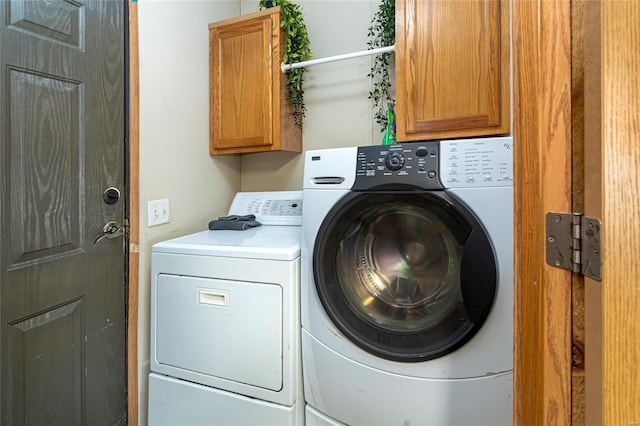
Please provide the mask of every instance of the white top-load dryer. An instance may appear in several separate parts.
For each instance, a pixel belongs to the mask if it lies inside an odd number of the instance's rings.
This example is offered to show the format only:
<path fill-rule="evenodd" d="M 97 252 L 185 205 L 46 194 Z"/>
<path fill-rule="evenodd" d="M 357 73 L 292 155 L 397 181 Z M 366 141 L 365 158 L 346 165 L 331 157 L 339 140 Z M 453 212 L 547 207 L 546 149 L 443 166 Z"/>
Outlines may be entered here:
<path fill-rule="evenodd" d="M 300 190 L 283 192 L 237 193 L 229 211 L 230 215 L 254 214 L 262 226 L 241 231 L 231 230 L 205 231 L 155 244 L 152 250 L 151 322 L 151 373 L 149 377 L 149 425 L 295 425 L 303 423 L 303 405 L 299 341 L 300 231 L 302 196 Z"/>

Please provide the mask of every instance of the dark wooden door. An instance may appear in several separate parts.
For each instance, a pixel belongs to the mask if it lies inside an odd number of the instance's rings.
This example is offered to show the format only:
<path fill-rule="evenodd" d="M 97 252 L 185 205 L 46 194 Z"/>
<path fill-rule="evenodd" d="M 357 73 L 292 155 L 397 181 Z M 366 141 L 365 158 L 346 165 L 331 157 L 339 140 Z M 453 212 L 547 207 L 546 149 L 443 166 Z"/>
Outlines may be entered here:
<path fill-rule="evenodd" d="M 109 425 L 126 424 L 125 242 L 122 236 L 93 243 L 109 220 L 122 224 L 125 219 L 124 186 L 125 142 L 125 2 L 120 0 L 1 0 L 0 5 L 0 236 L 0 365 L 0 424 L 5 425 Z M 124 195 L 112 205 L 103 201 L 103 192 L 110 187 L 117 187 Z"/>

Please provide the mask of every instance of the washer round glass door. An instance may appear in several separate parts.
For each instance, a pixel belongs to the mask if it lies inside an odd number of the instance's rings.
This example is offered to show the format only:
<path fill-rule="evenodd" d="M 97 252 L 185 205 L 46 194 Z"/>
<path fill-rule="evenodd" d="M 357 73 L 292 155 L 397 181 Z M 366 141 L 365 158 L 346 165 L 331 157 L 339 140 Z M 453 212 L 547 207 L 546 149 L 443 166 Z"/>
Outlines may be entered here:
<path fill-rule="evenodd" d="M 319 230 L 314 247 L 313 265 L 316 289 L 325 310 L 333 322 L 351 341 L 372 354 L 391 360 L 410 362 L 424 361 L 444 356 L 466 343 L 481 327 L 491 308 L 496 290 L 496 262 L 492 246 L 481 224 L 463 204 L 445 192 L 395 192 L 350 193 L 338 202 L 327 215 Z"/>

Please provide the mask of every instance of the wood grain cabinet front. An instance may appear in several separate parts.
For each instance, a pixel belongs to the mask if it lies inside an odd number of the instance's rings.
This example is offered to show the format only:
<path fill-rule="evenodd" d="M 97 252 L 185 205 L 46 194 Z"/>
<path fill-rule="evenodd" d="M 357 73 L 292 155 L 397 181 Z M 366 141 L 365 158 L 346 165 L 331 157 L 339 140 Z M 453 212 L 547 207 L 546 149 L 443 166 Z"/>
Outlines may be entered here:
<path fill-rule="evenodd" d="M 509 2 L 505 0 L 396 0 L 396 54 L 397 138 L 398 142 L 473 136 L 508 134 L 510 129 Z"/>
<path fill-rule="evenodd" d="M 286 75 L 280 71 L 286 34 L 280 27 L 280 7 L 275 7 L 254 13 L 209 24 L 210 52 L 210 155 L 239 154 L 272 151 L 287 151 L 302 152 L 302 131 L 295 124 L 287 98 Z"/>

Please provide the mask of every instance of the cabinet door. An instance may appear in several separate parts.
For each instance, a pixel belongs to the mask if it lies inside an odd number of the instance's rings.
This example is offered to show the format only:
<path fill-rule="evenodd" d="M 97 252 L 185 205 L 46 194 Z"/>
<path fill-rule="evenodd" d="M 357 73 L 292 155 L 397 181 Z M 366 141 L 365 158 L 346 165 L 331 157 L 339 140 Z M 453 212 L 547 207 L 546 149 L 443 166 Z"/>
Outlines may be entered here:
<path fill-rule="evenodd" d="M 397 91 L 397 140 L 401 141 L 502 134 L 508 134 L 510 127 L 509 20 L 509 2 L 494 0 L 396 0 L 396 69 Z"/>
<path fill-rule="evenodd" d="M 226 149 L 254 147 L 262 147 L 271 145 L 273 141 L 273 129 L 272 108 L 273 100 L 272 41 L 278 34 L 278 26 L 272 25 L 272 15 L 266 15 L 217 27 L 210 28 L 211 68 L 211 154 L 220 153 Z"/>

